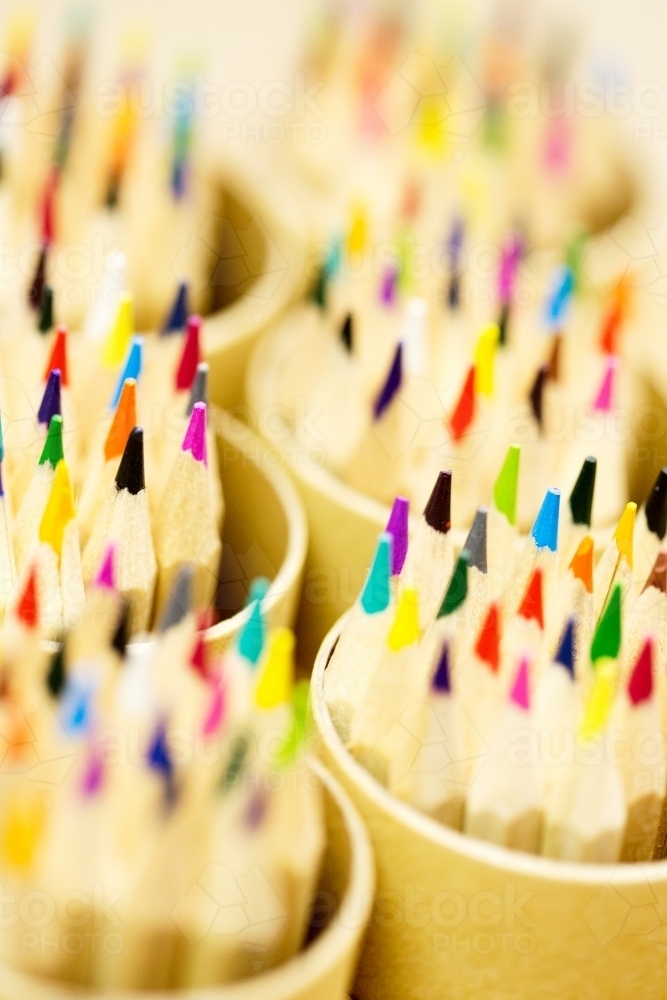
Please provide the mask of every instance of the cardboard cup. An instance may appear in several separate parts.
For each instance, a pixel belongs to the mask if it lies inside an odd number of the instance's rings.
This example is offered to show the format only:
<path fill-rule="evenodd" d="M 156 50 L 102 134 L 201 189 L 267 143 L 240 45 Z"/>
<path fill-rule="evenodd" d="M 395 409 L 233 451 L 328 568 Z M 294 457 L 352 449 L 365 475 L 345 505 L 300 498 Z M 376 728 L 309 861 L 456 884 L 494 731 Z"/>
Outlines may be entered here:
<path fill-rule="evenodd" d="M 667 861 L 624 865 L 588 865 L 560 862 L 501 848 L 447 828 L 390 795 L 349 755 L 334 729 L 324 700 L 323 675 L 340 631 L 341 622 L 327 636 L 318 655 L 312 679 L 311 708 L 317 754 L 348 791 L 368 827 L 376 857 L 378 885 L 376 899 L 353 991 L 356 1000 L 438 1000 L 449 996 L 462 1000 L 525 1000 L 537 996 L 550 1000 L 625 1000 L 633 995 L 644 1000 L 663 1000 L 667 967 Z"/>

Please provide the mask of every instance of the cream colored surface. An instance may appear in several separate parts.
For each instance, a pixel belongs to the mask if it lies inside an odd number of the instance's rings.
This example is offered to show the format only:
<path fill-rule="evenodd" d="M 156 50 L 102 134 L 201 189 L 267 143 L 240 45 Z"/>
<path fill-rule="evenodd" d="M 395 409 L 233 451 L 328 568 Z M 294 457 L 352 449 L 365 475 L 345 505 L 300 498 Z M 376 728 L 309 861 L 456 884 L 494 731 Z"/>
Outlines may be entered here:
<path fill-rule="evenodd" d="M 338 784 L 316 760 L 311 765 L 322 781 L 326 792 L 325 808 L 328 840 L 319 890 L 337 900 L 337 909 L 330 923 L 317 939 L 296 957 L 275 970 L 226 987 L 159 992 L 115 991 L 104 994 L 107 1000 L 244 1000 L 344 1000 L 352 977 L 360 943 L 370 911 L 374 887 L 373 861 L 367 834 L 355 810 Z M 90 1000 L 101 995 L 89 991 L 52 985 L 6 968 L 0 968 L 0 996 L 5 1000 Z"/>
<path fill-rule="evenodd" d="M 578 865 L 522 855 L 468 838 L 436 823 L 390 796 L 346 752 L 333 728 L 323 698 L 323 673 L 339 629 L 335 628 L 325 640 L 315 666 L 312 685 L 312 713 L 320 757 L 348 790 L 369 828 L 377 859 L 378 895 L 353 993 L 360 1000 L 435 1000 L 452 996 L 460 1000 L 526 1000 L 538 996 L 543 1000 L 622 1000 L 632 996 L 647 1000 L 664 998 L 664 950 L 667 939 L 667 862 L 619 866 Z"/>

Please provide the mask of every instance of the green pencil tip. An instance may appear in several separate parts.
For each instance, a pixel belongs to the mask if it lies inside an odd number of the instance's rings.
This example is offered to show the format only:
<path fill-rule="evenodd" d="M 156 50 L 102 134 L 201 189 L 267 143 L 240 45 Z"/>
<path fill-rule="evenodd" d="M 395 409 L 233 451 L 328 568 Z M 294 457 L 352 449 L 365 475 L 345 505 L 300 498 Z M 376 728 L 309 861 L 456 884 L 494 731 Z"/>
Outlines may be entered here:
<path fill-rule="evenodd" d="M 615 659 L 618 655 L 621 643 L 621 583 L 614 587 L 595 631 L 591 647 L 591 659 L 593 663 L 604 657 Z"/>
<path fill-rule="evenodd" d="M 585 459 L 569 499 L 569 503 L 573 524 L 590 527 L 595 483 L 597 462 L 595 457 L 590 456 Z"/>
<path fill-rule="evenodd" d="M 493 496 L 495 506 L 500 513 L 504 514 L 511 525 L 515 525 L 518 487 L 518 480 L 521 448 L 517 445 L 510 445 L 502 467 L 494 485 Z"/>
<path fill-rule="evenodd" d="M 48 429 L 47 436 L 39 461 L 39 465 L 43 465 L 48 461 L 53 468 L 64 458 L 62 434 L 62 417 L 56 414 L 51 419 Z"/>
<path fill-rule="evenodd" d="M 469 559 L 468 554 L 463 550 L 457 561 L 437 616 L 439 618 L 445 617 L 451 614 L 459 608 L 465 601 L 467 594 L 467 575 Z"/>

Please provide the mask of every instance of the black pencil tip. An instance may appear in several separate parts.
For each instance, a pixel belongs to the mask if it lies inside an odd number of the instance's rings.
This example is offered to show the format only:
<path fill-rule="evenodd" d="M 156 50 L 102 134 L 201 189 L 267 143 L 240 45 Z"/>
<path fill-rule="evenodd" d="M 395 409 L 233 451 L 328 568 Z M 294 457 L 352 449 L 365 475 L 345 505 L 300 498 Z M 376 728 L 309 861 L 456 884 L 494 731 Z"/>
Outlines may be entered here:
<path fill-rule="evenodd" d="M 451 493 L 452 471 L 440 471 L 424 511 L 424 517 L 429 526 L 445 535 L 451 528 Z"/>
<path fill-rule="evenodd" d="M 645 505 L 645 515 L 649 530 L 661 540 L 663 540 L 667 531 L 667 467 L 663 467 L 659 472 Z"/>
<path fill-rule="evenodd" d="M 353 349 L 353 314 L 348 312 L 345 318 L 340 331 L 340 338 L 349 353 L 351 353 Z"/>
<path fill-rule="evenodd" d="M 118 653 L 121 658 L 124 658 L 125 652 L 129 639 L 131 606 L 129 601 L 124 599 L 116 629 L 111 640 L 111 647 Z"/>
<path fill-rule="evenodd" d="M 529 395 L 531 407 L 535 419 L 539 426 L 540 430 L 542 429 L 543 415 L 543 392 L 545 383 L 549 375 L 549 365 L 544 365 L 539 368 Z"/>
<path fill-rule="evenodd" d="M 590 527 L 596 475 L 597 459 L 591 455 L 585 459 L 570 496 L 569 503 L 573 524 Z"/>
<path fill-rule="evenodd" d="M 136 426 L 129 435 L 121 460 L 116 477 L 116 486 L 118 490 L 126 489 L 134 496 L 145 488 L 143 437 L 143 429 Z"/>
<path fill-rule="evenodd" d="M 52 656 L 46 680 L 48 691 L 57 699 L 65 683 L 65 668 L 64 661 L 65 649 L 63 641 Z"/>

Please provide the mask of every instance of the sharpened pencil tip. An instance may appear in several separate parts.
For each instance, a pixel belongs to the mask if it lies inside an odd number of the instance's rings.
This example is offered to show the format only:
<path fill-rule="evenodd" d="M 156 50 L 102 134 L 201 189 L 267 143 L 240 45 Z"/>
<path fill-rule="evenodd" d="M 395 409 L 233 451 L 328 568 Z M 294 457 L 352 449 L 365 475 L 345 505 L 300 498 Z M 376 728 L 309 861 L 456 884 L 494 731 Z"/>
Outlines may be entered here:
<path fill-rule="evenodd" d="M 552 552 L 557 552 L 560 499 L 560 491 L 552 487 L 547 492 L 532 528 L 531 535 L 538 549 L 548 548 Z"/>
<path fill-rule="evenodd" d="M 452 471 L 440 471 L 424 511 L 424 517 L 428 525 L 436 531 L 442 534 L 448 533 L 451 527 L 451 497 Z"/>
<path fill-rule="evenodd" d="M 524 711 L 529 711 L 530 705 L 529 662 L 527 658 L 523 657 L 520 662 L 510 693 L 510 701 L 516 706 Z"/>
<path fill-rule="evenodd" d="M 130 494 L 136 495 L 145 488 L 144 464 L 143 431 L 141 427 L 135 427 L 130 433 L 119 466 L 115 481 L 118 490 L 127 489 Z"/>
<path fill-rule="evenodd" d="M 544 628 L 543 603 L 543 576 L 542 571 L 538 566 L 533 572 L 530 578 L 517 614 L 527 620 L 536 620 L 541 630 Z"/>
<path fill-rule="evenodd" d="M 59 369 L 54 369 L 49 373 L 47 382 L 38 413 L 38 423 L 49 426 L 52 416 L 61 414 L 61 373 Z"/>
<path fill-rule="evenodd" d="M 511 525 L 515 525 L 518 488 L 518 482 L 521 448 L 517 445 L 510 445 L 502 467 L 494 485 L 493 499 L 497 510 L 505 516 Z"/>
<path fill-rule="evenodd" d="M 595 631 L 591 647 L 591 659 L 593 663 L 602 658 L 615 659 L 618 655 L 621 643 L 621 604 L 622 588 L 620 582 L 614 587 Z"/>
<path fill-rule="evenodd" d="M 563 630 L 557 650 L 554 658 L 554 662 L 564 667 L 568 672 L 572 680 L 574 680 L 575 646 L 575 639 L 576 619 L 572 616 L 568 620 Z"/>
<path fill-rule="evenodd" d="M 175 297 L 166 318 L 161 331 L 164 336 L 172 333 L 181 331 L 186 324 L 189 311 L 188 306 L 188 281 L 182 280 L 178 286 Z"/>
<path fill-rule="evenodd" d="M 200 339 L 202 324 L 202 318 L 198 315 L 191 315 L 187 320 L 183 349 L 175 374 L 175 387 L 177 391 L 189 391 L 193 384 L 201 357 Z"/>
<path fill-rule="evenodd" d="M 573 524 L 590 527 L 591 522 L 597 464 L 597 459 L 592 456 L 587 456 L 584 461 L 569 498 L 569 503 Z"/>
<path fill-rule="evenodd" d="M 636 706 L 650 699 L 653 692 L 653 639 L 649 636 L 645 641 L 635 662 L 628 684 L 628 695 L 632 704 Z"/>
<path fill-rule="evenodd" d="M 94 581 L 94 586 L 100 589 L 111 591 L 116 591 L 116 575 L 115 571 L 116 563 L 116 543 L 110 542 L 106 548 L 100 565 Z"/>
<path fill-rule="evenodd" d="M 380 419 L 392 402 L 400 389 L 403 377 L 402 366 L 402 359 L 403 345 L 399 342 L 396 348 L 394 356 L 387 376 L 385 382 L 375 400 L 373 407 L 373 412 L 375 421 Z"/>
<path fill-rule="evenodd" d="M 477 509 L 474 520 L 464 544 L 464 549 L 468 555 L 469 566 L 474 567 L 483 573 L 487 574 L 487 516 L 488 512 L 486 506 L 482 506 Z"/>
<path fill-rule="evenodd" d="M 495 674 L 498 670 L 500 662 L 501 626 L 499 605 L 495 602 L 490 605 L 483 623 L 475 647 L 475 652 L 479 659 L 490 667 Z"/>
<path fill-rule="evenodd" d="M 575 578 L 579 579 L 583 583 L 586 590 L 591 595 L 593 591 L 593 575 L 594 545 L 592 537 L 587 535 L 581 541 L 570 563 L 570 568 Z"/>
<path fill-rule="evenodd" d="M 46 440 L 38 464 L 43 465 L 48 461 L 51 466 L 55 469 L 64 456 L 62 435 L 63 425 L 62 416 L 56 413 L 49 422 Z"/>
<path fill-rule="evenodd" d="M 361 604 L 365 612 L 370 615 L 384 611 L 389 605 L 391 597 L 391 564 L 393 536 L 388 532 L 383 532 L 379 537 L 373 560 L 361 594 Z"/>
<path fill-rule="evenodd" d="M 165 608 L 159 621 L 157 630 L 160 635 L 180 623 L 187 614 L 192 610 L 193 592 L 194 568 L 191 563 L 185 563 L 179 569 L 172 586 Z"/>
<path fill-rule="evenodd" d="M 667 552 L 659 552 L 656 558 L 648 578 L 644 586 L 643 591 L 652 586 L 664 594 L 667 593 Z"/>
<path fill-rule="evenodd" d="M 432 691 L 436 694 L 449 694 L 451 690 L 450 654 L 449 645 L 449 641 L 444 641 L 440 656 L 434 673 L 432 678 L 431 687 Z"/>
<path fill-rule="evenodd" d="M 401 573 L 408 550 L 408 536 L 409 502 L 405 497 L 397 496 L 394 501 L 385 531 L 392 535 L 392 575 L 397 576 Z"/>
<path fill-rule="evenodd" d="M 207 466 L 207 452 L 206 425 L 207 409 L 205 403 L 199 402 L 194 406 L 182 445 L 182 451 L 190 452 L 195 461 L 202 462 Z"/>
<path fill-rule="evenodd" d="M 645 515 L 648 529 L 662 541 L 667 533 L 667 466 L 659 471 L 645 505 Z"/>
<path fill-rule="evenodd" d="M 449 615 L 456 611 L 466 600 L 468 590 L 467 579 L 469 556 L 464 549 L 458 558 L 451 577 L 437 616 L 441 618 Z"/>
<path fill-rule="evenodd" d="M 631 570 L 633 566 L 633 544 L 635 520 L 637 505 L 633 502 L 627 503 L 615 530 L 614 536 L 620 555 L 625 558 Z"/>
<path fill-rule="evenodd" d="M 196 403 L 205 403 L 208 407 L 208 389 L 209 367 L 208 362 L 200 362 L 197 367 L 195 378 L 193 382 L 186 410 L 186 416 L 190 416 Z"/>

